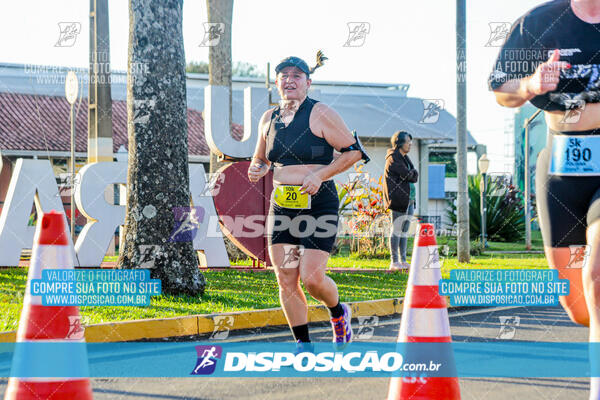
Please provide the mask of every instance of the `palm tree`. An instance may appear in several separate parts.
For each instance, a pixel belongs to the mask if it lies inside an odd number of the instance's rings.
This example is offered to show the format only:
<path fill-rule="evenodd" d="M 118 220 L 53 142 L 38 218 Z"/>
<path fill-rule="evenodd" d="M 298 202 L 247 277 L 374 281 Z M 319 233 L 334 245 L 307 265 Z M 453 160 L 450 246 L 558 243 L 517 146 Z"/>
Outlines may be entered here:
<path fill-rule="evenodd" d="M 182 0 L 129 0 L 129 46 L 127 100 L 129 149 L 126 217 L 124 237 L 118 264 L 120 268 L 151 267 L 152 278 L 161 279 L 163 293 L 197 295 L 204 292 L 205 280 L 198 268 L 198 260 L 189 235 L 172 235 L 190 215 L 190 202 L 188 158 L 185 58 L 182 31 Z"/>

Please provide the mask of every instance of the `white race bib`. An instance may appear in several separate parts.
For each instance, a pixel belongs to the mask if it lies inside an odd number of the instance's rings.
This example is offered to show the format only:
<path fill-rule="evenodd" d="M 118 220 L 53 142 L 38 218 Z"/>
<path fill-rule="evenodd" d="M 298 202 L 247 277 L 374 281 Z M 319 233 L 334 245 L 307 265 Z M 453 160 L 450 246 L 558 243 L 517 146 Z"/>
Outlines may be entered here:
<path fill-rule="evenodd" d="M 572 176 L 600 176 L 600 136 L 594 135 L 553 135 L 552 140 L 552 150 L 551 159 L 549 167 L 549 174 L 553 175 Z"/>

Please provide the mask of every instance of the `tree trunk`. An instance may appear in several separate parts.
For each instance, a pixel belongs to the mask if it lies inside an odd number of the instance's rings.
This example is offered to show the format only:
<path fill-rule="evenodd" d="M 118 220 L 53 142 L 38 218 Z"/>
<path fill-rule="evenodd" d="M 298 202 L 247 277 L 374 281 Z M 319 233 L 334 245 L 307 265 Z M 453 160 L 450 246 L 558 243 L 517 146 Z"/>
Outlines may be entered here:
<path fill-rule="evenodd" d="M 120 268 L 150 267 L 152 278 L 161 279 L 163 293 L 196 295 L 204 293 L 205 281 L 198 268 L 198 260 L 189 235 L 173 235 L 190 213 L 190 198 L 188 160 L 185 58 L 182 31 L 182 0 L 129 0 L 129 50 L 127 92 L 129 155 L 127 191 L 127 212 L 125 224 L 125 238 L 118 264 Z"/>
<path fill-rule="evenodd" d="M 223 29 L 220 35 L 220 40 L 213 46 L 209 46 L 209 85 L 224 86 L 229 86 L 229 120 L 231 123 L 232 113 L 232 93 L 231 89 L 232 83 L 232 66 L 231 43 L 233 0 L 207 0 L 208 20 L 209 23 L 223 23 Z M 228 164 L 225 162 L 218 162 L 217 155 L 211 151 L 210 158 L 210 172 L 213 173 L 222 166 Z"/>

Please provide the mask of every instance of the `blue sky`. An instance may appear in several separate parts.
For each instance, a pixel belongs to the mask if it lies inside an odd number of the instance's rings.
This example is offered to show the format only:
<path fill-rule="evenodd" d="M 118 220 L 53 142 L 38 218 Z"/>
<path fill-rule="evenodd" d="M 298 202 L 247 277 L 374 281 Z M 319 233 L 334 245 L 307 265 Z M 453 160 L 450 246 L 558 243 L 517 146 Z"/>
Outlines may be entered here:
<path fill-rule="evenodd" d="M 330 60 L 314 76 L 314 80 L 328 80 L 406 83 L 411 85 L 408 95 L 430 99 L 443 99 L 447 110 L 454 114 L 456 109 L 455 68 L 455 1 L 446 0 L 396 1 L 357 1 L 353 0 L 317 1 L 235 0 L 234 5 L 232 46 L 233 60 L 250 62 L 265 68 L 268 61 L 273 65 L 282 58 L 292 54 L 305 58 L 312 66 L 317 49 L 322 49 Z M 0 27 L 0 62 L 87 67 L 88 58 L 89 1 L 81 0 L 25 0 L 15 1 L 1 0 Z M 504 124 L 511 111 L 498 106 L 487 88 L 486 80 L 498 51 L 498 47 L 485 47 L 491 35 L 489 23 L 512 22 L 525 12 L 541 2 L 529 0 L 467 0 L 467 33 L 468 127 L 478 141 L 488 145 L 492 173 L 504 171 Z M 204 34 L 203 22 L 207 20 L 205 0 L 184 0 L 184 37 L 187 61 L 208 60 L 208 48 L 199 46 Z M 126 70 L 128 38 L 128 0 L 109 0 L 112 69 Z M 73 47 L 54 47 L 59 35 L 58 22 L 81 22 L 82 33 Z M 368 22 L 370 30 L 362 47 L 343 47 L 348 37 L 348 22 Z"/>

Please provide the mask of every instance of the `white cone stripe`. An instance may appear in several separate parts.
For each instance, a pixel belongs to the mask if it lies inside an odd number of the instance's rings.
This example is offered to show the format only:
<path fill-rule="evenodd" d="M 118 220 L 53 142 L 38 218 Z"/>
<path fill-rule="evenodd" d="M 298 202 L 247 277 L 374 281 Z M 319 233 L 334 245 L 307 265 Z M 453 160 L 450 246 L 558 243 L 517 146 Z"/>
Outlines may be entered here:
<path fill-rule="evenodd" d="M 447 309 L 428 309 L 410 308 L 404 307 L 401 324 L 400 335 L 401 339 L 407 336 L 428 337 L 446 337 L 451 336 L 449 326 L 449 322 Z"/>
<path fill-rule="evenodd" d="M 87 377 L 72 378 L 68 377 L 48 377 L 44 378 L 34 377 L 22 377 L 14 378 L 14 377 L 10 379 L 18 379 L 19 381 L 32 382 L 46 383 L 57 382 L 72 381 L 83 380 L 90 379 Z"/>
<path fill-rule="evenodd" d="M 42 305 L 42 297 L 30 295 L 31 291 L 30 287 L 32 279 L 42 279 L 42 269 L 73 269 L 73 261 L 68 246 L 50 245 L 39 245 L 35 244 L 32 250 L 32 256 L 29 269 L 25 295 L 24 298 L 24 306 L 35 305 Z"/>
<path fill-rule="evenodd" d="M 591 400 L 595 400 L 600 399 L 600 377 L 591 377 L 590 384 L 590 394 L 589 399 Z"/>
<path fill-rule="evenodd" d="M 434 261 L 436 257 L 432 257 L 437 253 L 437 246 L 415 246 L 413 252 L 411 263 L 411 269 L 407 285 L 438 285 L 441 278 L 441 271 L 439 261 Z"/>
<path fill-rule="evenodd" d="M 42 342 L 53 343 L 74 342 L 79 342 L 84 343 L 85 339 L 84 338 L 80 339 L 68 339 L 64 338 L 66 339 L 28 339 L 20 341 L 18 343 L 34 342 L 38 343 Z"/>

